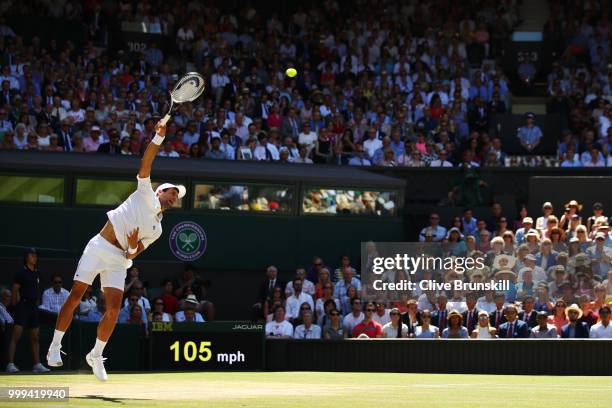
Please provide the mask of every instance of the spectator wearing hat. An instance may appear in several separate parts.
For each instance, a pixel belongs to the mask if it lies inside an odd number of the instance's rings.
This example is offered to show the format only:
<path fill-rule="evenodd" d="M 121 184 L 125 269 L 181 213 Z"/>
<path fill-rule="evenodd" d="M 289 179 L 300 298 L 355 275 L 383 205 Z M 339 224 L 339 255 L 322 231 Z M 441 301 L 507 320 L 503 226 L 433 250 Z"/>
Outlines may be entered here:
<path fill-rule="evenodd" d="M 498 338 L 528 338 L 530 335 L 530 331 L 528 326 L 525 322 L 518 319 L 518 311 L 515 305 L 508 305 L 504 310 L 504 315 L 507 321 L 499 326 L 497 332 Z"/>
<path fill-rule="evenodd" d="M 612 325 L 610 325 L 610 320 L 611 308 L 609 305 L 605 305 L 599 308 L 598 312 L 600 319 L 600 321 L 592 326 L 591 327 L 589 333 L 589 338 L 612 338 Z"/>
<path fill-rule="evenodd" d="M 556 298 L 562 296 L 561 286 L 567 279 L 565 266 L 561 265 L 557 265 L 551 269 L 550 276 L 552 281 L 548 283 L 548 290 L 551 296 Z"/>
<path fill-rule="evenodd" d="M 522 221 L 522 227 L 516 230 L 515 237 L 517 244 L 521 244 L 525 242 L 525 235 L 532 229 L 533 225 L 533 219 L 530 217 L 524 217 Z"/>
<path fill-rule="evenodd" d="M 534 124 L 535 120 L 535 115 L 532 113 L 526 113 L 525 118 L 526 122 L 524 126 L 520 127 L 517 131 L 517 136 L 521 145 L 528 151 L 526 152 L 532 152 L 540 144 L 543 134 L 540 127 Z"/>
<path fill-rule="evenodd" d="M 14 307 L 14 326 L 8 350 L 8 363 L 6 369 L 7 373 L 16 373 L 20 370 L 14 365 L 14 359 L 17 346 L 23 332 L 24 328 L 29 330 L 30 343 L 32 352 L 32 357 L 34 364 L 33 371 L 37 373 L 47 372 L 50 370 L 40 363 L 39 336 L 39 315 L 37 305 L 39 297 L 39 290 L 40 274 L 37 268 L 38 256 L 36 249 L 30 248 L 24 253 L 24 266 L 15 276 L 12 288 L 12 303 Z"/>
<path fill-rule="evenodd" d="M 497 337 L 497 330 L 490 325 L 488 313 L 483 310 L 478 313 L 477 318 L 477 324 L 474 329 L 470 333 L 470 338 L 475 339 L 491 339 Z"/>
<path fill-rule="evenodd" d="M 425 234 L 429 228 L 432 233 L 432 241 L 439 242 L 443 240 L 446 236 L 446 228 L 440 225 L 439 226 L 440 218 L 439 214 L 435 213 L 431 213 L 429 219 L 429 226 L 422 229 L 419 235 L 419 241 L 424 242 L 425 240 Z"/>
<path fill-rule="evenodd" d="M 545 271 L 541 267 L 536 265 L 537 257 L 531 253 L 526 255 L 523 261 L 524 267 L 533 270 L 533 279 L 536 283 L 541 282 L 547 282 L 547 277 Z M 519 275 L 519 280 L 521 280 L 520 273 Z"/>
<path fill-rule="evenodd" d="M 593 213 L 594 214 L 587 218 L 586 225 L 588 232 L 592 232 L 595 221 L 600 217 L 604 217 L 603 212 L 604 211 L 603 204 L 600 202 L 596 202 L 595 204 L 594 202 L 592 209 Z"/>
<path fill-rule="evenodd" d="M 536 221 L 535 229 L 539 231 L 543 231 L 546 227 L 547 221 L 549 216 L 554 214 L 553 213 L 553 206 L 551 202 L 547 202 L 543 203 L 542 208 L 543 215 L 537 218 Z"/>
<path fill-rule="evenodd" d="M 538 252 L 540 248 L 539 246 L 539 242 L 540 238 L 539 234 L 533 230 L 530 230 L 525 236 L 525 244 L 521 244 L 526 246 L 528 249 L 528 253 L 534 254 Z"/>
<path fill-rule="evenodd" d="M 198 312 L 196 310 L 199 304 L 199 303 L 195 295 L 191 294 L 184 299 L 183 305 L 183 310 L 176 313 L 174 319 L 177 322 L 190 322 L 203 323 L 205 322 L 201 314 Z"/>
<path fill-rule="evenodd" d="M 97 152 L 99 147 L 102 143 L 101 132 L 99 126 L 92 126 L 90 130 L 89 135 L 83 139 L 83 147 L 86 152 Z"/>
<path fill-rule="evenodd" d="M 595 276 L 599 276 L 602 280 L 606 278 L 612 261 L 612 249 L 605 246 L 606 236 L 603 232 L 597 232 L 595 236 L 594 244 L 589 247 L 586 252 L 590 259 L 590 263 L 592 271 Z"/>
<path fill-rule="evenodd" d="M 441 338 L 449 339 L 450 338 L 459 338 L 468 339 L 469 337 L 467 328 L 463 326 L 463 318 L 460 312 L 456 310 L 452 310 L 448 315 L 447 319 L 448 323 L 447 327 L 442 331 Z"/>
<path fill-rule="evenodd" d="M 548 316 L 547 312 L 543 311 L 539 311 L 536 316 L 537 320 L 537 325 L 531 329 L 530 338 L 558 338 L 557 331 L 554 325 L 548 323 Z"/>
<path fill-rule="evenodd" d="M 583 315 L 583 311 L 575 304 L 573 304 L 565 309 L 565 313 L 568 320 L 568 323 L 563 326 L 561 330 L 561 338 L 589 338 L 589 328 L 587 323 L 579 320 Z"/>
<path fill-rule="evenodd" d="M 581 225 L 580 222 L 580 216 L 577 214 L 573 214 L 570 218 L 569 224 L 566 230 L 565 231 L 567 237 L 571 238 L 575 236 L 577 236 L 577 231 L 578 229 L 582 230 L 586 235 L 587 231 L 587 230 L 586 226 Z M 546 236 L 550 236 L 550 232 L 552 232 L 552 228 L 549 232 L 548 230 Z"/>
<path fill-rule="evenodd" d="M 574 214 L 578 215 L 581 210 L 583 206 L 575 200 L 571 200 L 563 206 L 566 208 L 564 213 L 559 221 L 559 228 L 565 228 L 566 224 L 568 224 Z M 578 225 L 582 225 L 582 219 L 579 215 Z"/>
<path fill-rule="evenodd" d="M 578 304 L 581 309 L 583 313 L 579 320 L 587 323 L 588 327 L 591 327 L 598 321 L 599 317 L 592 309 L 591 297 L 587 295 L 580 295 L 578 298 Z"/>

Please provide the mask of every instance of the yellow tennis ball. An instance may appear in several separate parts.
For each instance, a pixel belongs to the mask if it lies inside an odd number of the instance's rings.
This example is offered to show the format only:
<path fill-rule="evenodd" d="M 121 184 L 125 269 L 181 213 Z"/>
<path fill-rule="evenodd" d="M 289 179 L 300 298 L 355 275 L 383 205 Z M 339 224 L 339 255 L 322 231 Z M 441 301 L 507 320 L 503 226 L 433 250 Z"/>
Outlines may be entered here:
<path fill-rule="evenodd" d="M 295 77 L 297 74 L 297 70 L 294 68 L 288 68 L 286 71 L 286 75 L 291 78 Z"/>

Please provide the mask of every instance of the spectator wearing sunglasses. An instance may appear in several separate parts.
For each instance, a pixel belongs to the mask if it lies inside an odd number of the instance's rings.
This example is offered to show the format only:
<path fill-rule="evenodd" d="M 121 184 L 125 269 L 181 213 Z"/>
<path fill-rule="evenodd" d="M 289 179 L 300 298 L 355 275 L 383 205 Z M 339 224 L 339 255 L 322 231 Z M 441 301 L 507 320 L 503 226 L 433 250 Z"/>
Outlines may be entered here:
<path fill-rule="evenodd" d="M 448 315 L 447 319 L 448 321 L 448 325 L 442 333 L 441 337 L 446 339 L 451 338 L 461 338 L 465 339 L 469 338 L 467 329 L 463 325 L 463 318 L 460 312 L 456 310 L 452 310 Z"/>
<path fill-rule="evenodd" d="M 362 322 L 365 316 L 361 309 L 361 300 L 358 298 L 352 298 L 350 302 L 351 309 L 351 313 L 346 315 L 343 320 L 343 327 L 346 337 L 351 337 L 353 330 L 355 326 Z"/>
<path fill-rule="evenodd" d="M 42 302 L 39 308 L 45 311 L 57 314 L 59 311 L 62 305 L 68 297 L 69 293 L 66 289 L 61 286 L 63 282 L 62 277 L 58 275 L 53 276 L 52 286 L 44 291 L 42 297 Z"/>
<path fill-rule="evenodd" d="M 390 321 L 383 326 L 382 328 L 383 338 L 404 338 L 408 337 L 408 327 L 406 324 L 402 323 L 399 309 L 394 308 L 389 312 Z"/>
<path fill-rule="evenodd" d="M 355 338 L 359 337 L 364 334 L 370 338 L 379 338 L 383 336 L 382 326 L 372 318 L 376 310 L 376 308 L 373 302 L 369 302 L 365 304 L 364 313 L 364 319 L 352 329 L 352 337 Z"/>
<path fill-rule="evenodd" d="M 126 297 L 127 304 L 124 305 L 120 311 L 118 318 L 118 323 L 126 323 L 130 320 L 131 314 L 131 309 L 133 305 L 139 304 L 140 295 L 135 292 L 131 291 L 127 298 Z M 147 322 L 146 315 L 143 308 L 143 313 L 141 313 L 141 319 L 146 326 Z"/>
<path fill-rule="evenodd" d="M 440 333 L 438 327 L 431 324 L 432 318 L 432 312 L 428 309 L 426 309 L 421 312 L 421 325 L 417 326 L 413 335 L 416 338 L 440 338 Z"/>
<path fill-rule="evenodd" d="M 545 202 L 542 206 L 542 211 L 543 215 L 537 218 L 535 228 L 540 231 L 542 231 L 547 228 L 546 227 L 548 219 L 549 216 L 553 215 L 553 207 L 551 203 L 549 202 Z"/>
<path fill-rule="evenodd" d="M 447 231 L 445 227 L 439 225 L 440 218 L 437 213 L 431 213 L 429 219 L 430 225 L 422 229 L 419 235 L 419 241 L 424 242 L 426 239 L 426 233 L 429 232 L 432 234 L 432 241 L 439 242 L 443 240 L 446 236 Z"/>
<path fill-rule="evenodd" d="M 329 313 L 329 320 L 325 325 L 323 329 L 323 338 L 327 340 L 340 340 L 344 339 L 345 335 L 344 329 L 341 320 L 341 315 L 340 311 L 336 309 L 332 309 Z"/>
<path fill-rule="evenodd" d="M 153 308 L 151 314 L 150 312 L 149 320 L 153 322 L 153 314 L 156 313 L 160 313 L 161 315 L 161 320 L 159 321 L 166 322 L 170 322 L 173 320 L 171 314 L 165 312 L 164 310 L 165 306 L 164 302 L 161 298 L 157 298 L 153 303 Z"/>
<path fill-rule="evenodd" d="M 497 337 L 495 328 L 490 326 L 489 320 L 489 316 L 487 312 L 483 310 L 478 313 L 478 322 L 474 329 L 470 332 L 470 338 L 475 339 L 491 339 Z"/>

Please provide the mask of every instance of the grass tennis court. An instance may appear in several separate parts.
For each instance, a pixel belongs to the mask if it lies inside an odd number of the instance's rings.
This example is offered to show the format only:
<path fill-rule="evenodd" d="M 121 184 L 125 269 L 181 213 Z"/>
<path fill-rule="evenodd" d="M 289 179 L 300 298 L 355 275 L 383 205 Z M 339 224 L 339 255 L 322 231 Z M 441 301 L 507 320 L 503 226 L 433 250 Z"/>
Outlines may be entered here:
<path fill-rule="evenodd" d="M 97 407 L 219 407 L 306 408 L 413 407 L 442 408 L 541 407 L 612 407 L 612 383 L 609 377 L 572 377 L 415 374 L 369 373 L 297 372 L 209 373 L 110 374 L 108 383 L 100 383 L 90 374 L 17 375 L 0 377 L 0 385 L 5 386 L 70 386 L 70 406 Z M 0 406 L 13 406 L 23 408 L 32 406 L 41 407 L 43 403 L 13 403 L 1 401 Z M 65 404 L 44 402 L 48 406 L 65 406 Z"/>

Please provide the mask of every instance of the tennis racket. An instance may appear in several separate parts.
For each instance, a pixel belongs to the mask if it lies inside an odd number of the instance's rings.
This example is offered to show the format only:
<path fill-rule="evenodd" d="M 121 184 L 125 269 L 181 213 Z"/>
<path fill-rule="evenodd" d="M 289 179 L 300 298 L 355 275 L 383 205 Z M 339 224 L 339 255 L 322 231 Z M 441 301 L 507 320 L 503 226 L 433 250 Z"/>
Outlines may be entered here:
<path fill-rule="evenodd" d="M 205 80 L 198 72 L 189 72 L 181 78 L 170 93 L 171 101 L 171 105 L 168 113 L 160 121 L 164 127 L 179 105 L 186 102 L 190 102 L 196 100 L 203 92 L 205 88 Z"/>

